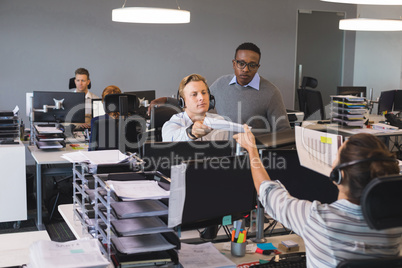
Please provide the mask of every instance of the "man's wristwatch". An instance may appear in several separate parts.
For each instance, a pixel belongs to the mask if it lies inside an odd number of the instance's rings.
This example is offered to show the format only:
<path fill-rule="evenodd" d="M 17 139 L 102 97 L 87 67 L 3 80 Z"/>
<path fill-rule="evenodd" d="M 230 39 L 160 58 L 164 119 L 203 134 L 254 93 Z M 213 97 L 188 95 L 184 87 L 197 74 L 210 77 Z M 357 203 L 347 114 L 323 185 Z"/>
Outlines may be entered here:
<path fill-rule="evenodd" d="M 189 126 L 186 130 L 187 134 L 192 140 L 196 140 L 197 138 L 196 136 L 192 134 L 192 132 L 193 124 Z"/>

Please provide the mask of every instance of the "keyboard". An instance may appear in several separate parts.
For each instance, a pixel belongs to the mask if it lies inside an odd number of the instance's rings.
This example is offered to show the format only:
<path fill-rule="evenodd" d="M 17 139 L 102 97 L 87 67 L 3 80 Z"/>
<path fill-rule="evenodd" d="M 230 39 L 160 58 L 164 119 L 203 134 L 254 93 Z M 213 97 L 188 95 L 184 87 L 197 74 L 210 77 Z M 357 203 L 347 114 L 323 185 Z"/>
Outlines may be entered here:
<path fill-rule="evenodd" d="M 271 268 L 276 267 L 301 268 L 305 268 L 306 266 L 306 257 L 305 252 L 298 252 L 296 253 L 292 253 L 276 255 L 267 263 L 255 265 L 251 267 L 255 268 Z"/>

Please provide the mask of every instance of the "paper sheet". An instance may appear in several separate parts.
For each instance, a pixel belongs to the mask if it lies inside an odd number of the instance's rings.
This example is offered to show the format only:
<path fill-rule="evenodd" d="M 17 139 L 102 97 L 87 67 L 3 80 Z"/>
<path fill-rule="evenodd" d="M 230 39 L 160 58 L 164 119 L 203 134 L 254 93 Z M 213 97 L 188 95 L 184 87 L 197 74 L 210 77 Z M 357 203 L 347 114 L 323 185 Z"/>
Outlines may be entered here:
<path fill-rule="evenodd" d="M 227 258 L 214 247 L 212 243 L 208 242 L 210 243 L 198 244 L 197 245 L 191 244 L 181 243 L 181 248 L 179 251 L 179 259 L 182 266 L 188 268 L 197 268 L 201 267 L 205 268 L 222 267 L 231 267 L 235 268 L 237 265 Z"/>
<path fill-rule="evenodd" d="M 235 132 L 244 132 L 243 125 L 241 124 L 235 123 L 225 120 L 206 117 L 204 120 L 203 124 L 214 129 L 218 129 L 230 131 Z"/>
<path fill-rule="evenodd" d="M 305 128 L 297 126 L 295 127 L 296 143 L 297 151 L 299 159 L 301 165 L 305 167 L 327 176 L 331 173 L 333 164 L 337 157 L 338 150 L 342 143 L 342 137 L 343 136 Z"/>
<path fill-rule="evenodd" d="M 169 198 L 169 191 L 164 190 L 159 186 L 157 181 L 144 180 L 124 181 L 112 181 L 108 180 L 106 183 L 112 188 L 118 197 L 124 201 L 137 200 L 150 199 L 154 199 Z"/>
<path fill-rule="evenodd" d="M 105 164 L 115 164 L 120 162 L 128 157 L 122 153 L 118 150 L 100 150 L 98 151 L 82 151 L 63 154 L 61 157 L 73 163 L 80 163 L 84 162 L 89 163 L 94 165 Z"/>
<path fill-rule="evenodd" d="M 168 227 L 171 228 L 178 226 L 182 221 L 182 217 L 184 206 L 185 196 L 186 192 L 185 175 L 187 165 L 183 163 L 184 164 L 176 165 L 171 167 L 171 180 L 170 193 L 169 204 L 168 223 Z"/>

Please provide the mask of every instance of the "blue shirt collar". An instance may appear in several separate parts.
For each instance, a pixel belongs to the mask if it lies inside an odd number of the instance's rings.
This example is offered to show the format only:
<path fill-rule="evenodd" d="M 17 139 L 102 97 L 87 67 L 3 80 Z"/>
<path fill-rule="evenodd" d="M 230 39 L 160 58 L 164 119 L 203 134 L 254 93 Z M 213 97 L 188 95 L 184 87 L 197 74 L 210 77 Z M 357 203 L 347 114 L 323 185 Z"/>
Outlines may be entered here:
<path fill-rule="evenodd" d="M 260 81 L 260 77 L 258 73 L 256 73 L 253 78 L 250 82 L 250 83 L 242 87 L 249 87 L 253 88 L 257 90 L 259 90 Z M 237 81 L 235 74 L 229 84 L 230 85 L 234 84 L 238 84 Z"/>

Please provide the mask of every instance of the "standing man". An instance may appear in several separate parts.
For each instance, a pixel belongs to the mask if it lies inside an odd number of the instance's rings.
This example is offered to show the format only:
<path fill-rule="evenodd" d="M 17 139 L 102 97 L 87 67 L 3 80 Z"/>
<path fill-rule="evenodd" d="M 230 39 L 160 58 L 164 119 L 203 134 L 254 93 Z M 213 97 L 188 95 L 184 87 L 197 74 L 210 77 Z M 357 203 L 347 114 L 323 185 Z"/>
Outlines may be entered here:
<path fill-rule="evenodd" d="M 75 82 L 76 88 L 75 92 L 84 93 L 85 93 L 85 123 L 89 128 L 90 124 L 91 120 L 91 99 L 95 99 L 100 98 L 88 90 L 88 86 L 90 83 L 90 79 L 88 70 L 84 68 L 78 68 L 75 72 Z"/>
<path fill-rule="evenodd" d="M 216 103 L 215 107 L 217 113 L 235 123 L 246 124 L 256 129 L 263 129 L 264 132 L 273 132 L 291 129 L 281 94 L 278 88 L 270 82 L 259 75 L 257 72 L 260 66 L 261 51 L 254 43 L 244 43 L 237 47 L 234 58 L 232 62 L 234 74 L 226 75 L 219 78 L 210 86 L 211 94 L 215 96 Z M 173 105 L 177 105 L 177 99 L 163 97 L 152 101 L 148 109 L 148 115 L 154 105 L 168 103 Z"/>
<path fill-rule="evenodd" d="M 237 47 L 234 58 L 232 62 L 234 74 L 226 75 L 219 78 L 211 85 L 210 89 L 216 100 L 216 109 L 218 114 L 228 117 L 235 123 L 247 124 L 255 129 L 262 129 L 273 132 L 290 129 L 290 125 L 288 119 L 284 103 L 279 89 L 273 84 L 259 75 L 258 72 L 261 55 L 260 49 L 254 43 L 243 43 Z"/>

